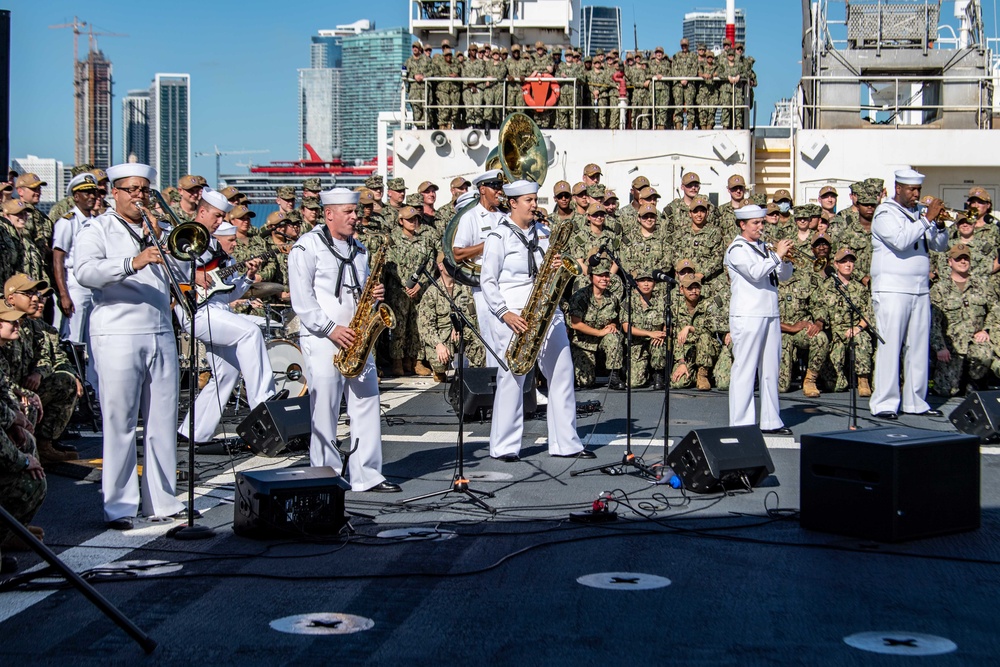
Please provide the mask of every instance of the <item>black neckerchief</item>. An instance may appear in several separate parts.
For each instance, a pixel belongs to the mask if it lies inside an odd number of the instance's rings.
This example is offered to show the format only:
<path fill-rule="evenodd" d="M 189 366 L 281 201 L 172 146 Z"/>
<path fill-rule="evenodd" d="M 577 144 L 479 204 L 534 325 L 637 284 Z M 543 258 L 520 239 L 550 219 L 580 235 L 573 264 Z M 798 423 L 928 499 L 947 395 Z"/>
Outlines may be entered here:
<path fill-rule="evenodd" d="M 131 224 L 127 221 L 118 213 L 114 211 L 113 216 L 123 225 L 126 230 L 139 246 L 140 251 L 144 250 L 155 245 L 150 235 L 144 232 L 143 236 L 141 237 L 133 230 Z"/>
<path fill-rule="evenodd" d="M 538 244 L 537 236 L 534 232 L 534 228 L 532 226 L 532 235 L 530 239 L 526 238 L 518 227 L 506 220 L 501 223 L 513 231 L 516 237 L 528 250 L 528 267 L 529 277 L 535 277 L 538 272 L 537 265 L 535 261 L 534 254 L 540 251 Z"/>
<path fill-rule="evenodd" d="M 327 225 L 322 225 L 320 236 L 324 243 L 339 262 L 335 293 L 335 295 L 339 300 L 344 282 L 344 269 L 345 265 L 349 267 L 354 284 L 353 286 L 348 286 L 352 291 L 356 299 L 361 289 L 360 280 L 358 276 L 354 261 L 359 251 L 359 246 L 353 238 L 348 240 L 348 244 L 350 249 L 347 258 L 340 255 L 336 249 L 333 242 L 332 236 Z"/>

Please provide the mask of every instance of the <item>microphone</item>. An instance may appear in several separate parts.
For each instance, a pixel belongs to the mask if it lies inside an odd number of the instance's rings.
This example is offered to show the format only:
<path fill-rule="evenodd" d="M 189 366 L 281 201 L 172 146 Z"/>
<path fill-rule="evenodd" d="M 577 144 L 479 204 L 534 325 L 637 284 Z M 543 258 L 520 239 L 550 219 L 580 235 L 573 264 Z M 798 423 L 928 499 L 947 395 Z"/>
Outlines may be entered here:
<path fill-rule="evenodd" d="M 407 289 L 411 289 L 418 283 L 423 272 L 426 270 L 427 262 L 426 262 L 412 274 L 407 281 L 405 285 Z"/>
<path fill-rule="evenodd" d="M 831 265 L 827 265 L 823 271 L 826 277 L 827 278 L 832 278 L 835 274 L 835 268 Z"/>
<path fill-rule="evenodd" d="M 589 257 L 588 263 L 591 268 L 597 267 L 606 251 L 606 247 L 601 246 L 596 253 Z"/>
<path fill-rule="evenodd" d="M 667 273 L 661 269 L 656 269 L 652 271 L 652 277 L 654 281 L 659 282 L 666 283 L 668 287 L 672 287 L 676 285 L 676 280 Z"/>

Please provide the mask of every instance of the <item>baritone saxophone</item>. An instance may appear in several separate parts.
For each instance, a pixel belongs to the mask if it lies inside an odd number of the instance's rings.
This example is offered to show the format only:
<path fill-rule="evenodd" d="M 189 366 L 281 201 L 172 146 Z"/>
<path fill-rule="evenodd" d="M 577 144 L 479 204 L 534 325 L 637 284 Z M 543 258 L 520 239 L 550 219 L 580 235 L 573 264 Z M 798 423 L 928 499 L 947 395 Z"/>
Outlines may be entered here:
<path fill-rule="evenodd" d="M 554 314 L 569 281 L 582 272 L 580 266 L 573 259 L 563 256 L 558 264 L 554 262 L 554 256 L 563 254 L 572 234 L 572 224 L 560 224 L 550 237 L 550 243 L 542 261 L 542 267 L 537 274 L 535 283 L 521 314 L 528 324 L 528 330 L 522 334 L 514 334 L 505 355 L 512 374 L 526 375 L 534 366 Z"/>
<path fill-rule="evenodd" d="M 340 349 L 333 357 L 333 363 L 344 377 L 354 378 L 360 375 L 379 335 L 386 329 L 393 329 L 396 325 L 396 316 L 389 306 L 376 300 L 373 295 L 375 286 L 381 283 L 387 256 L 388 242 L 382 244 L 372 259 L 370 273 L 349 326 L 355 332 L 355 340 L 351 346 Z"/>

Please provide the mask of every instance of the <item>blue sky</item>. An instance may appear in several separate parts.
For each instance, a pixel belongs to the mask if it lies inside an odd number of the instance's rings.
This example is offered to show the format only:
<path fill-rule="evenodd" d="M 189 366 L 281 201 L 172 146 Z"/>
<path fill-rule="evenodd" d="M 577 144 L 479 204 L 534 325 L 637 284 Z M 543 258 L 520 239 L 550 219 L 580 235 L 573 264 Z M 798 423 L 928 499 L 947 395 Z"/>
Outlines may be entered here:
<path fill-rule="evenodd" d="M 309 37 L 318 30 L 368 17 L 381 29 L 408 25 L 407 0 L 368 0 L 362 3 L 333 0 L 298 0 L 290 5 L 256 0 L 243 1 L 103 2 L 80 3 L 67 0 L 6 0 L 1 6 L 12 11 L 10 156 L 38 155 L 73 162 L 72 29 L 48 29 L 50 25 L 71 23 L 75 14 L 101 32 L 124 33 L 129 37 L 97 37 L 98 44 L 113 64 L 115 87 L 114 159 L 121 158 L 120 101 L 130 89 L 147 89 L 155 72 L 189 73 L 192 78 L 192 151 L 269 149 L 269 154 L 222 157 L 222 173 L 243 172 L 236 162 L 297 159 L 297 69 L 309 65 Z M 801 4 L 799 0 L 736 0 L 747 13 L 747 49 L 758 61 L 758 124 L 766 124 L 775 101 L 792 93 L 801 73 Z M 631 48 L 633 20 L 638 24 L 638 45 L 645 50 L 662 44 L 670 54 L 678 49 L 683 14 L 693 10 L 725 6 L 720 0 L 636 0 L 619 3 L 623 10 L 623 39 Z M 213 179 L 214 157 L 194 158 L 193 170 Z M 80 36 L 80 51 L 86 54 L 87 36 Z M 941 14 L 950 16 L 953 4 L 948 1 Z M 986 23 L 993 27 L 991 2 Z M 610 5 L 614 2 L 584 2 Z"/>

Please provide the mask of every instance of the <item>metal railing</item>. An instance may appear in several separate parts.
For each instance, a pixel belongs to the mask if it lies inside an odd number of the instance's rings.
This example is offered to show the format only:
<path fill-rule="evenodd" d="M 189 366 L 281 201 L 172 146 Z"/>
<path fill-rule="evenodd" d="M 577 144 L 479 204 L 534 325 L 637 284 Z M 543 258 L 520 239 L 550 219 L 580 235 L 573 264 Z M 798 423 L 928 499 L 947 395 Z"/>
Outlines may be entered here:
<path fill-rule="evenodd" d="M 656 129 L 656 114 L 665 114 L 666 122 L 675 121 L 677 112 L 690 114 L 687 125 L 700 125 L 701 111 L 712 111 L 712 128 L 725 110 L 729 112 L 730 123 L 746 129 L 750 120 L 749 111 L 752 104 L 752 89 L 743 80 L 730 90 L 726 101 L 718 99 L 708 104 L 677 104 L 672 99 L 673 84 L 686 80 L 698 91 L 704 84 L 702 77 L 663 77 L 651 81 L 649 92 L 650 104 L 635 104 L 630 101 L 634 87 L 627 86 L 625 98 L 620 96 L 618 84 L 598 86 L 609 91 L 610 95 L 593 98 L 593 85 L 579 78 L 537 77 L 518 78 L 513 81 L 484 78 L 456 77 L 425 77 L 421 83 L 409 78 L 405 80 L 413 93 L 413 84 L 422 85 L 423 90 L 413 97 L 403 93 L 402 106 L 421 105 L 424 117 L 417 122 L 407 113 L 406 127 L 425 129 L 439 129 L 440 125 L 431 125 L 431 114 L 438 115 L 443 111 L 459 115 L 470 107 L 461 98 L 469 83 L 477 84 L 480 93 L 499 86 L 499 102 L 477 104 L 475 117 L 482 113 L 500 121 L 513 111 L 521 111 L 533 116 L 543 130 L 555 128 L 557 114 L 565 114 L 561 120 L 569 120 L 568 129 Z M 544 82 L 559 85 L 559 96 L 553 105 L 545 107 L 543 111 L 535 111 L 524 100 L 521 83 Z M 440 84 L 454 84 L 460 101 L 456 104 L 442 103 L 437 97 Z M 617 112 L 617 117 L 608 128 L 594 127 L 597 114 Z M 718 87 L 713 93 L 721 96 L 723 80 L 717 79 L 711 83 Z M 460 128 L 451 122 L 451 129 L 480 126 L 463 123 Z M 741 92 L 744 102 L 737 102 Z M 671 101 L 657 103 L 664 98 Z"/>

